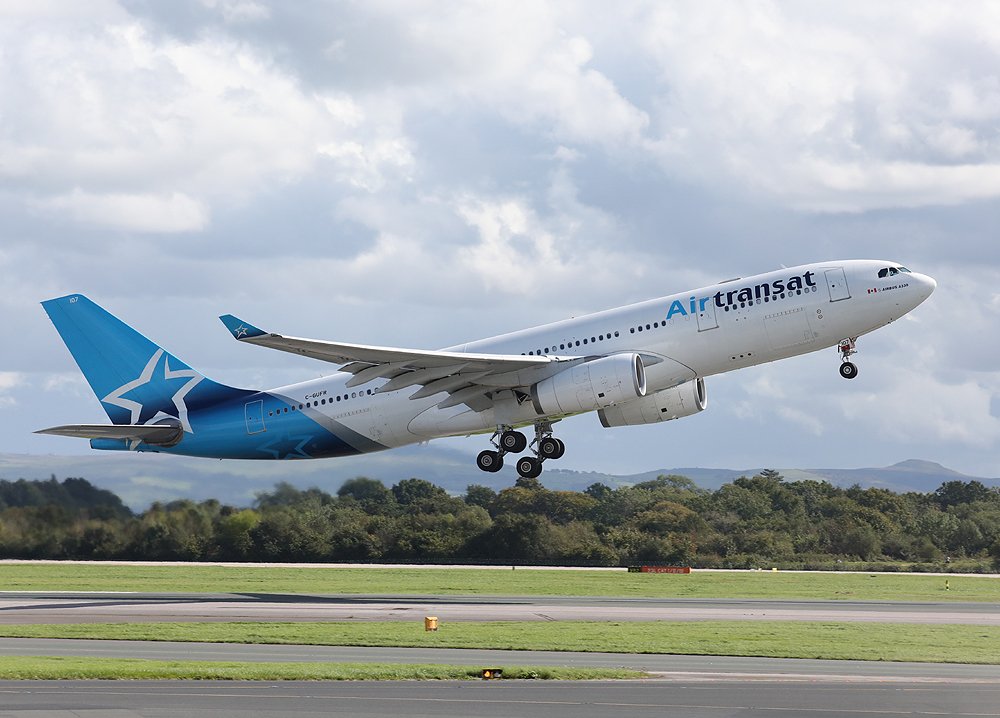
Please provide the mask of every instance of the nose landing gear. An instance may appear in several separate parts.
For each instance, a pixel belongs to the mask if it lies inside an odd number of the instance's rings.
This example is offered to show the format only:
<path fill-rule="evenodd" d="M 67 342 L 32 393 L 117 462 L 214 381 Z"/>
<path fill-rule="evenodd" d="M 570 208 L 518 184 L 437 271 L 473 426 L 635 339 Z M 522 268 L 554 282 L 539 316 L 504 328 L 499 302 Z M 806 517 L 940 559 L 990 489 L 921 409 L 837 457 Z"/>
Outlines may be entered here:
<path fill-rule="evenodd" d="M 503 466 L 505 455 L 509 453 L 516 454 L 530 448 L 534 456 L 526 456 L 519 459 L 516 464 L 516 469 L 519 475 L 526 478 L 536 478 L 542 473 L 542 463 L 548 459 L 558 459 L 564 455 L 566 448 L 563 441 L 552 436 L 552 423 L 548 421 L 541 421 L 535 423 L 535 437 L 529 445 L 525 435 L 509 426 L 499 426 L 490 440 L 495 449 L 482 451 L 477 458 L 477 465 L 481 470 L 492 473 L 500 470 Z"/>
<path fill-rule="evenodd" d="M 839 369 L 840 375 L 846 379 L 852 379 L 856 377 L 858 373 L 858 367 L 849 359 L 852 355 L 857 353 L 856 347 L 856 338 L 846 338 L 839 343 L 838 348 L 841 355 L 842 362 Z"/>

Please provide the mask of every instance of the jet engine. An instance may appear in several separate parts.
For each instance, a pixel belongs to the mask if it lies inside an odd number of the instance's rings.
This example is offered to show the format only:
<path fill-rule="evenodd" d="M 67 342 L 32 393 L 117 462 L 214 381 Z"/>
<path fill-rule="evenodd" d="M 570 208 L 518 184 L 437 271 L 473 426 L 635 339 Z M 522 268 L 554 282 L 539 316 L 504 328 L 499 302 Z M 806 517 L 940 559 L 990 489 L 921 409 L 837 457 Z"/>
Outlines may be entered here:
<path fill-rule="evenodd" d="M 645 396 L 646 386 L 644 366 L 639 355 L 633 352 L 608 356 L 568 368 L 538 383 L 531 387 L 531 399 L 536 412 L 541 415 L 554 415 L 578 413 L 611 406 L 618 403 L 629 402 Z"/>
<path fill-rule="evenodd" d="M 703 411 L 707 405 L 707 395 L 704 381 L 701 377 L 668 389 L 662 390 L 636 400 L 601 409 L 598 414 L 602 424 L 606 428 L 657 423 L 687 416 Z"/>

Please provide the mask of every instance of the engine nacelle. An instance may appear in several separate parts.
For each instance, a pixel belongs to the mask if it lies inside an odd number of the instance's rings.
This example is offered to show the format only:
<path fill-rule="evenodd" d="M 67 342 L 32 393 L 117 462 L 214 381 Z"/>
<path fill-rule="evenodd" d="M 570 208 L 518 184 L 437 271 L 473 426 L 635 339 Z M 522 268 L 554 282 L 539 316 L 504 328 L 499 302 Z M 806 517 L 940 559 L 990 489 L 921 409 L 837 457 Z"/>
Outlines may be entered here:
<path fill-rule="evenodd" d="M 541 415 L 554 415 L 578 413 L 611 406 L 618 403 L 629 402 L 645 396 L 646 385 L 644 366 L 639 355 L 631 353 L 608 356 L 574 366 L 536 384 L 531 389 L 531 399 L 536 412 Z"/>
<path fill-rule="evenodd" d="M 598 414 L 603 426 L 607 428 L 657 423 L 687 416 L 703 411 L 707 406 L 707 394 L 704 381 L 701 377 L 669 389 L 662 390 L 645 397 L 614 406 L 601 409 Z"/>

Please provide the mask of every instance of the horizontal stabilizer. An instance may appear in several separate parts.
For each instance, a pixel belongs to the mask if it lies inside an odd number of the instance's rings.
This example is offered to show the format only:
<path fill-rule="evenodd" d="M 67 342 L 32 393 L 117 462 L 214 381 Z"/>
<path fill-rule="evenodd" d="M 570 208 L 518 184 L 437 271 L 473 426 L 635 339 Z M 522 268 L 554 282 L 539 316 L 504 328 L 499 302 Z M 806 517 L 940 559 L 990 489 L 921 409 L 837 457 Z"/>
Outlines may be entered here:
<path fill-rule="evenodd" d="M 169 446 L 177 443 L 183 435 L 183 428 L 178 425 L 161 424 L 143 425 L 128 425 L 77 424 L 60 426 L 39 430 L 33 433 L 92 439 L 110 439 L 139 440 L 152 445 Z"/>

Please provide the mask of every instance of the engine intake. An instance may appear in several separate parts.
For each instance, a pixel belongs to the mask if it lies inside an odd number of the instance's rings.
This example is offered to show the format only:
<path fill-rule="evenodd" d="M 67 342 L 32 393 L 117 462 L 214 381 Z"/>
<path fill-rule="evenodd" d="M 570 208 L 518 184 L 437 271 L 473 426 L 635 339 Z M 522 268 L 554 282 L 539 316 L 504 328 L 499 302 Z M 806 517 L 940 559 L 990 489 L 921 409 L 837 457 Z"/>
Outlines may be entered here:
<path fill-rule="evenodd" d="M 536 412 L 541 415 L 553 415 L 579 413 L 611 406 L 618 403 L 629 402 L 645 396 L 646 386 L 644 366 L 638 354 L 629 353 L 612 355 L 574 366 L 536 384 L 531 389 L 531 399 Z"/>
<path fill-rule="evenodd" d="M 681 418 L 703 411 L 707 406 L 707 394 L 704 380 L 700 377 L 672 388 L 659 391 L 645 397 L 614 406 L 601 409 L 598 414 L 604 428 L 650 424 Z"/>

